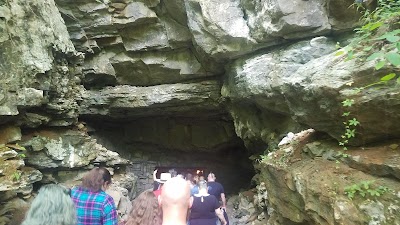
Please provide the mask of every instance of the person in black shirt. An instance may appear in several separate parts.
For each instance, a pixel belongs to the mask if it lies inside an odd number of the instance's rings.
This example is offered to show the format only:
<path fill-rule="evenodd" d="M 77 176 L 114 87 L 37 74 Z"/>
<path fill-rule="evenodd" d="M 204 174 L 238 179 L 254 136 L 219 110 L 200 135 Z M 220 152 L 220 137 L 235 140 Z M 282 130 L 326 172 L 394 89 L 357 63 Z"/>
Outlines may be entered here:
<path fill-rule="evenodd" d="M 199 187 L 199 193 L 193 196 L 193 202 L 189 219 L 190 225 L 216 225 L 218 218 L 222 221 L 222 225 L 226 225 L 227 223 L 220 208 L 220 204 L 215 196 L 208 194 L 207 181 L 200 181 L 198 185 Z"/>
<path fill-rule="evenodd" d="M 214 173 L 209 173 L 207 178 L 208 182 L 208 193 L 215 196 L 217 199 L 222 201 L 222 206 L 221 206 L 226 212 L 226 200 L 223 186 L 218 182 L 216 182 L 216 177 Z"/>

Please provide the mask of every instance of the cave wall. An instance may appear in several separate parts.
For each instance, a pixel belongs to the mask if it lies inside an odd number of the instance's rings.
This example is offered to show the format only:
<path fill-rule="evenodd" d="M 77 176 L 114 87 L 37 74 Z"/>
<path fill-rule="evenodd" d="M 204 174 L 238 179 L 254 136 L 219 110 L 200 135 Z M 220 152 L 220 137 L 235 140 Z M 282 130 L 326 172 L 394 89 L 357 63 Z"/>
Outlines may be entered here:
<path fill-rule="evenodd" d="M 399 93 L 396 86 L 391 85 L 357 94 L 353 108 L 361 122 L 359 133 L 351 144 L 356 148 L 342 166 L 348 177 L 343 182 L 343 174 L 336 171 L 334 154 L 322 146 L 340 138 L 342 130 L 341 102 L 351 94 L 351 86 L 363 86 L 389 70 L 386 66 L 378 72 L 374 68 L 373 62 L 365 63 L 355 60 L 346 61 L 335 55 L 337 40 L 346 43 L 347 35 L 342 35 L 357 26 L 360 15 L 352 6 L 353 0 L 266 1 L 238 0 L 79 0 L 32 1 L 11 0 L 0 2 L 0 153 L 0 202 L 27 205 L 23 200 L 31 197 L 34 189 L 45 183 L 60 182 L 70 186 L 78 183 L 83 173 L 94 166 L 106 166 L 113 171 L 115 182 L 127 201 L 150 182 L 152 169 L 156 167 L 197 162 L 199 166 L 209 163 L 213 170 L 221 171 L 220 179 L 230 187 L 246 187 L 250 180 L 243 181 L 237 178 L 251 175 L 248 158 L 251 154 L 257 173 L 252 182 L 258 187 L 232 198 L 230 203 L 235 224 L 365 224 L 395 224 L 399 220 L 393 212 L 398 211 L 399 144 L 400 129 L 394 121 L 399 120 Z M 346 200 L 342 189 L 331 192 L 320 191 L 326 187 L 343 186 L 363 179 L 378 180 L 393 190 L 393 196 L 361 203 Z M 277 143 L 289 132 L 296 133 L 312 127 L 319 135 L 306 147 L 291 142 L 292 148 L 284 148 Z M 387 151 L 374 161 L 368 161 L 374 157 L 357 152 L 373 143 Z M 11 219 L 12 210 L 0 215 L 0 224 L 17 223 Z M 311 165 L 332 169 L 315 177 L 320 171 L 309 170 Z M 329 173 L 332 182 L 313 182 Z M 129 209 L 120 208 L 121 216 Z M 268 155 L 268 151 L 277 150 L 274 154 Z"/>

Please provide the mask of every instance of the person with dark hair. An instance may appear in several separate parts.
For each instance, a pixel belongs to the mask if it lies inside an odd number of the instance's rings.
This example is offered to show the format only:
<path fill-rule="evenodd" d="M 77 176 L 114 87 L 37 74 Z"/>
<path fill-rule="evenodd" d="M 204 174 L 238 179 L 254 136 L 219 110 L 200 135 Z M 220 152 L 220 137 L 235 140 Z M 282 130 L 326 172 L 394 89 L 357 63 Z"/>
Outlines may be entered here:
<path fill-rule="evenodd" d="M 220 202 L 221 204 L 222 202 L 221 209 L 226 220 L 228 225 L 229 225 L 229 222 L 228 217 L 226 211 L 226 200 L 223 185 L 218 182 L 216 182 L 216 177 L 214 173 L 210 172 L 208 175 L 207 179 L 208 181 L 208 193 L 215 196 Z M 221 221 L 217 221 L 217 225 L 219 225 Z"/>
<path fill-rule="evenodd" d="M 82 179 L 82 184 L 78 187 L 71 189 L 71 197 L 75 204 L 77 211 L 78 225 L 117 225 L 118 221 L 117 213 L 115 204 L 113 198 L 109 195 L 105 193 L 111 183 L 111 175 L 109 171 L 105 168 L 99 168 L 97 167 L 88 172 Z"/>
<path fill-rule="evenodd" d="M 223 225 L 228 224 L 224 217 L 223 212 L 220 208 L 220 204 L 215 196 L 208 194 L 208 187 L 206 181 L 199 181 L 198 185 L 199 187 L 199 193 L 194 195 L 193 202 L 189 219 L 190 225 L 216 225 L 219 217 Z"/>
<path fill-rule="evenodd" d="M 69 189 L 55 184 L 49 184 L 41 187 L 37 196 L 33 201 L 24 221 L 21 225 L 48 225 L 52 224 L 57 225 L 77 225 L 76 214 L 76 210 L 73 202 L 69 195 Z"/>
<path fill-rule="evenodd" d="M 146 190 L 140 194 L 137 198 L 132 201 L 132 209 L 125 224 L 126 225 L 161 225 L 162 221 L 161 208 L 159 207 L 157 199 L 152 190 Z"/>
<path fill-rule="evenodd" d="M 215 174 L 211 172 L 212 173 L 209 173 L 207 178 L 208 184 L 208 193 L 215 196 L 217 199 L 222 201 L 222 206 L 221 206 L 225 211 L 226 209 L 226 200 L 223 185 L 218 182 L 216 182 L 216 178 Z"/>
<path fill-rule="evenodd" d="M 190 186 L 191 190 L 191 196 L 193 196 L 193 195 L 198 193 L 198 189 L 197 182 L 195 178 L 191 173 L 187 173 L 186 178 L 186 179 Z"/>
<path fill-rule="evenodd" d="M 171 175 L 171 177 L 177 177 L 178 173 L 174 168 L 173 168 L 169 170 L 169 172 Z"/>

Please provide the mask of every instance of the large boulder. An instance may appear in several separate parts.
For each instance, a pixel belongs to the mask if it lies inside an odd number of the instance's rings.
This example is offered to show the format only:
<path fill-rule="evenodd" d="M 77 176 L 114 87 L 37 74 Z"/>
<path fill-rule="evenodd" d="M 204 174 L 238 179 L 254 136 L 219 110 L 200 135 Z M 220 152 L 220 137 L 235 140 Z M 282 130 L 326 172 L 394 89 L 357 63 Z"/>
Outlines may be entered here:
<path fill-rule="evenodd" d="M 293 120 L 291 109 L 288 104 L 286 97 L 287 93 L 283 90 L 283 86 L 295 76 L 297 70 L 312 60 L 332 52 L 335 50 L 335 43 L 326 37 L 318 37 L 310 40 L 300 42 L 273 50 L 269 52 L 243 57 L 234 61 L 227 68 L 227 75 L 221 91 L 222 96 L 230 99 L 229 110 L 234 120 L 236 132 L 245 142 L 247 148 L 256 151 L 260 151 L 264 150 L 268 147 L 273 148 L 277 145 L 279 140 L 289 131 L 300 131 L 304 126 L 296 120 Z"/>
<path fill-rule="evenodd" d="M 257 1 L 247 0 L 226 0 L 220 1 L 208 0 L 204 1 L 194 0 L 187 0 L 185 4 L 188 17 L 188 24 L 194 39 L 194 44 L 208 55 L 220 60 L 238 57 L 261 48 L 279 44 L 291 40 L 327 34 L 333 31 L 345 31 L 354 27 L 358 23 L 359 14 L 354 7 L 350 7 L 354 1 L 350 0 L 335 1 L 325 0 L 312 0 L 308 1 L 298 0 L 293 1 L 275 0 L 272 1 L 268 0 Z"/>
<path fill-rule="evenodd" d="M 387 178 L 388 173 L 376 173 L 373 168 L 393 168 L 392 162 L 399 160 L 398 150 L 391 150 L 388 144 L 375 145 L 367 149 L 355 148 L 346 152 L 352 160 L 347 159 L 342 157 L 340 146 L 330 140 L 313 141 L 313 131 L 304 131 L 297 134 L 289 141 L 284 144 L 277 150 L 262 157 L 256 167 L 260 170 L 259 183 L 264 185 L 268 194 L 269 224 L 279 225 L 284 224 L 319 224 L 323 225 L 344 224 L 396 224 L 400 222 L 400 218 L 398 213 L 400 192 L 398 179 Z M 367 168 L 370 161 L 374 161 L 370 171 L 366 169 L 362 172 L 353 168 L 362 165 Z M 359 159 L 358 166 L 353 162 L 355 158 Z M 260 207 L 265 207 L 265 204 L 261 202 Z M 259 190 L 260 195 L 266 191 Z M 318 153 L 312 149 L 319 149 Z M 390 157 L 394 160 L 389 161 Z M 376 177 L 380 175 L 385 177 Z"/>
<path fill-rule="evenodd" d="M 281 118 L 291 118 L 292 122 L 304 124 L 317 130 L 325 132 L 339 140 L 346 130 L 343 124 L 346 118 L 342 117 L 343 112 L 350 111 L 352 116 L 361 122 L 361 126 L 357 127 L 356 131 L 363 134 L 352 139 L 352 144 L 359 144 L 372 142 L 388 136 L 400 137 L 400 128 L 391 122 L 399 119 L 398 113 L 394 113 L 398 108 L 400 94 L 394 84 L 389 83 L 380 87 L 380 89 L 372 88 L 356 94 L 353 90 L 357 87 L 362 87 L 377 81 L 382 76 L 390 72 L 390 68 L 386 67 L 376 72 L 373 62 L 364 62 L 360 60 L 347 60 L 332 53 L 335 49 L 334 43 L 323 37 L 319 37 L 309 41 L 303 41 L 285 48 L 236 60 L 229 68 L 226 81 L 222 89 L 222 95 L 230 98 L 235 102 L 243 102 L 256 105 L 262 113 L 274 112 L 282 115 Z M 354 99 L 354 105 L 349 108 L 344 108 L 341 102 L 346 99 Z M 257 132 L 259 137 L 266 142 L 265 137 L 270 135 Z M 232 110 L 232 114 L 238 114 L 238 111 Z M 381 120 L 383 115 L 386 120 Z M 279 138 L 283 134 L 278 134 Z"/>

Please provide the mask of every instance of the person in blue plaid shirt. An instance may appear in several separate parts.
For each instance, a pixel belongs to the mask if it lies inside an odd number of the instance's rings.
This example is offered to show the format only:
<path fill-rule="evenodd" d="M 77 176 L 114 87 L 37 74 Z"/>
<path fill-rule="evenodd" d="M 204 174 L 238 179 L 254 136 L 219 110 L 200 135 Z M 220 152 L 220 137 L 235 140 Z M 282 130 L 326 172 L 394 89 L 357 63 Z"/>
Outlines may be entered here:
<path fill-rule="evenodd" d="M 78 187 L 73 188 L 71 191 L 71 197 L 75 204 L 77 211 L 77 215 L 78 225 L 118 225 L 118 218 L 115 204 L 113 198 L 109 195 L 105 193 L 111 183 L 111 176 L 109 172 L 106 168 L 94 168 L 85 175 L 82 180 L 82 184 Z"/>

